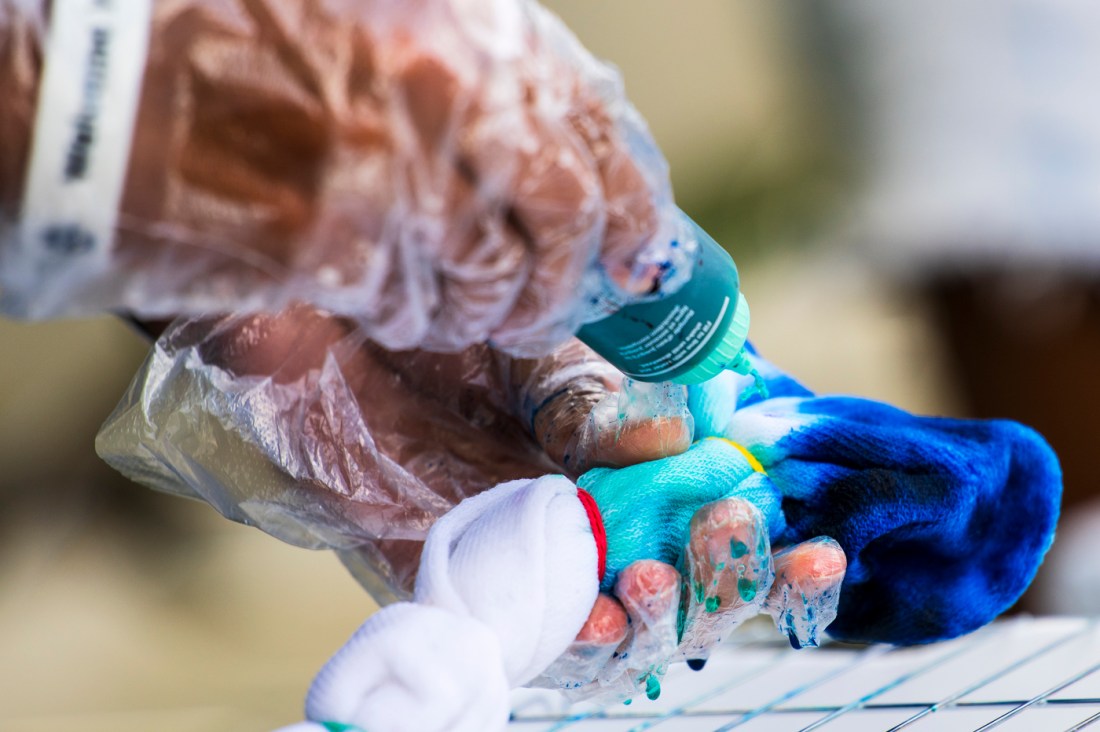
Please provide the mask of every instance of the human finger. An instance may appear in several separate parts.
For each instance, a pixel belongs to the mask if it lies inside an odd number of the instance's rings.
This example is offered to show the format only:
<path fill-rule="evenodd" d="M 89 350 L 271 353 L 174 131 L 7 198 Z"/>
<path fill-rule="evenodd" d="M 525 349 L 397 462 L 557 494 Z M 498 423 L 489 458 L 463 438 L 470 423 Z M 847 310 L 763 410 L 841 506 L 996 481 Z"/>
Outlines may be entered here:
<path fill-rule="evenodd" d="M 706 660 L 714 646 L 735 627 L 758 613 L 770 589 L 774 577 L 767 526 L 762 513 L 750 502 L 737 498 L 729 498 L 703 505 L 691 518 L 685 561 L 682 634 L 676 656 L 698 663 Z"/>
<path fill-rule="evenodd" d="M 646 170 L 615 129 L 615 123 L 597 99 L 581 90 L 575 113 L 569 117 L 572 125 L 585 141 L 594 160 L 605 198 L 605 227 L 600 253 L 600 263 L 604 271 L 623 292 L 636 296 L 650 294 L 659 288 L 666 269 L 657 261 L 646 261 L 643 255 L 647 246 L 659 236 L 661 224 L 661 186 L 652 179 L 652 171 Z"/>
<path fill-rule="evenodd" d="M 654 560 L 640 560 L 633 563 L 621 572 L 615 585 L 615 594 L 622 604 L 629 618 L 630 628 L 627 638 L 598 675 L 596 687 L 601 694 L 622 698 L 631 696 L 641 689 L 653 700 L 660 694 L 660 679 L 666 671 L 669 658 L 675 650 L 677 641 L 677 618 L 679 606 L 681 578 L 679 573 L 670 565 Z"/>
<path fill-rule="evenodd" d="M 609 595 L 600 593 L 586 622 L 571 645 L 532 685 L 566 690 L 578 688 L 593 682 L 626 638 L 629 630 L 629 622 L 627 614 L 621 603 Z"/>
<path fill-rule="evenodd" d="M 621 467 L 681 453 L 691 445 L 693 422 L 687 407 L 684 387 L 672 384 L 646 384 L 626 379 L 612 366 L 579 341 L 571 340 L 543 359 L 504 359 L 512 394 L 511 399 L 516 415 L 530 430 L 550 458 L 574 475 L 596 466 Z"/>
<path fill-rule="evenodd" d="M 845 575 L 847 563 L 844 551 L 836 541 L 828 537 L 818 537 L 781 550 L 774 557 L 775 581 L 762 609 L 771 615 L 781 633 L 785 634 L 794 648 L 818 646 L 819 631 L 826 629 L 837 615 L 841 586 Z"/>
<path fill-rule="evenodd" d="M 491 335 L 493 344 L 517 355 L 533 355 L 546 352 L 547 346 L 565 340 L 578 324 L 574 320 L 579 287 L 584 287 L 584 275 L 595 257 L 603 231 L 603 196 L 599 180 L 581 141 L 568 130 L 532 114 L 523 123 L 518 133 L 527 138 L 527 144 L 518 144 L 512 152 L 516 157 L 517 172 L 509 196 L 507 224 L 523 241 L 527 255 L 525 283 L 504 319 Z M 496 165 L 490 156 L 485 165 Z"/>
<path fill-rule="evenodd" d="M 204 498 L 230 518 L 252 524 L 295 544 L 337 548 L 353 573 L 381 599 L 407 596 L 419 565 L 419 548 L 432 522 L 454 505 L 490 485 L 527 476 L 559 472 L 505 407 L 492 356 L 483 347 L 456 354 L 392 353 L 366 340 L 353 323 L 308 306 L 294 306 L 281 312 L 178 320 L 164 333 L 121 404 L 97 437 L 97 450 L 111 464 L 161 489 Z"/>

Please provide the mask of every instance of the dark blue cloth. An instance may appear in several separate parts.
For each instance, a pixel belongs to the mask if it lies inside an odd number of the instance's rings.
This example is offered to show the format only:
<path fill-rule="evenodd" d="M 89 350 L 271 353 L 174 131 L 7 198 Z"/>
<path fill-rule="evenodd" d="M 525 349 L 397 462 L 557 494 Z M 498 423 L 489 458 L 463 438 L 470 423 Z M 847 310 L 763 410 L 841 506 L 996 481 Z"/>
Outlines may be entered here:
<path fill-rule="evenodd" d="M 1013 605 L 1030 583 L 1053 539 L 1061 498 L 1061 472 L 1054 452 L 1036 432 L 1017 423 L 920 417 L 874 401 L 850 397 L 818 397 L 759 358 L 753 358 L 770 390 L 768 398 L 754 397 L 716 422 L 714 404 L 731 404 L 730 394 L 748 386 L 746 378 L 729 377 L 695 390 L 691 397 L 698 437 L 719 434 L 744 446 L 761 462 L 779 493 L 787 527 L 772 543 L 792 543 L 823 535 L 836 539 L 844 549 L 849 562 L 840 600 L 839 615 L 827 632 L 843 640 L 915 644 L 959 636 L 986 624 Z"/>

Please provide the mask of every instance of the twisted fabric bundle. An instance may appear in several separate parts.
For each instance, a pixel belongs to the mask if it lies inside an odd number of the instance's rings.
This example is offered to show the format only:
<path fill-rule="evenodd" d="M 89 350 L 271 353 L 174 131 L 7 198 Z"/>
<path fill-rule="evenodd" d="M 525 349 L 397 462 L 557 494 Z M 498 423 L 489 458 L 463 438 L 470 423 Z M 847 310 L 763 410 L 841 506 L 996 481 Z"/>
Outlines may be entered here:
<path fill-rule="evenodd" d="M 559 475 L 509 482 L 465 501 L 436 523 L 424 548 L 414 602 L 393 604 L 372 616 L 318 674 L 307 698 L 306 715 L 310 722 L 283 730 L 359 729 L 383 732 L 490 732 L 505 727 L 509 715 L 508 690 L 531 681 L 567 648 L 586 620 L 597 596 L 599 559 L 592 523 L 574 484 Z"/>
<path fill-rule="evenodd" d="M 780 545 L 826 535 L 838 541 L 849 560 L 837 617 L 828 630 L 836 638 L 905 644 L 922 643 L 964 634 L 990 621 L 1016 601 L 1031 580 L 1053 538 L 1062 483 L 1056 457 L 1040 436 L 1020 424 L 917 417 L 887 405 L 849 397 L 818 397 L 758 358 L 752 357 L 774 397 L 748 399 L 740 409 L 732 408 L 752 379 L 728 374 L 694 391 L 691 401 L 700 438 L 685 454 L 617 470 L 596 468 L 578 479 L 599 507 L 595 512 L 569 480 L 559 476 L 507 483 L 463 502 L 433 526 L 424 550 L 413 603 L 392 605 L 368 621 L 317 677 L 307 703 L 307 716 L 329 730 L 366 729 L 375 732 L 495 730 L 507 724 L 507 689 L 530 682 L 565 650 L 585 622 L 601 583 L 611 589 L 619 572 L 638 559 L 655 559 L 681 566 L 688 521 L 698 506 L 726 497 L 746 498 L 762 511 L 772 543 Z M 601 557 L 600 538 L 606 528 L 606 557 Z"/>

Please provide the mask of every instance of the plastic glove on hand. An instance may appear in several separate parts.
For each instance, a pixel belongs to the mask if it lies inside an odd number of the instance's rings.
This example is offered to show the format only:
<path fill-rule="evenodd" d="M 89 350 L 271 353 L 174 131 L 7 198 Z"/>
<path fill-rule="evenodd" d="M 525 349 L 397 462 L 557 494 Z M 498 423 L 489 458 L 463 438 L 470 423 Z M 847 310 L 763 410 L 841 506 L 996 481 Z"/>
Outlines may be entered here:
<path fill-rule="evenodd" d="M 680 226 L 663 157 L 624 92 L 618 72 L 591 56 L 557 17 L 536 4 L 518 0 L 320 3 L 310 0 L 254 0 L 244 3 L 192 0 L 153 3 L 148 57 L 119 57 L 117 65 L 144 68 L 118 219 L 87 263 L 46 268 L 17 246 L 21 213 L 43 69 L 50 63 L 51 4 L 44 1 L 0 3 L 0 245 L 5 308 L 33 317 L 112 311 L 149 317 L 279 309 L 299 300 L 354 318 L 372 339 L 393 350 L 454 351 L 488 341 L 514 355 L 542 356 L 577 331 L 594 299 L 628 300 L 677 288 L 691 270 L 692 253 L 675 246 Z"/>
<path fill-rule="evenodd" d="M 570 341 L 541 359 L 514 359 L 481 345 L 458 354 L 388 351 L 367 340 L 354 323 L 306 306 L 294 306 L 276 315 L 258 314 L 178 320 L 165 331 L 97 439 L 97 452 L 120 472 L 159 490 L 204 499 L 229 518 L 256 526 L 297 546 L 336 549 L 365 587 L 382 603 L 410 597 L 423 541 L 433 522 L 462 500 L 500 482 L 564 471 L 575 474 L 593 465 L 623 465 L 681 452 L 691 444 L 692 425 L 683 390 L 623 382 L 622 375 L 578 341 Z"/>
<path fill-rule="evenodd" d="M 627 697 L 642 689 L 652 698 L 659 694 L 659 681 L 670 661 L 687 659 L 698 669 L 716 644 L 737 625 L 762 610 L 799 621 L 779 624 L 796 646 L 817 645 L 817 631 L 835 616 L 837 595 L 846 564 L 841 549 L 829 539 L 808 542 L 772 558 L 769 535 L 783 530 L 778 494 L 751 455 L 724 439 L 700 441 L 684 454 L 616 470 L 594 468 L 579 479 L 578 484 L 590 492 L 599 507 L 607 537 L 607 570 L 601 588 L 617 597 L 621 605 L 602 595 L 577 639 L 564 656 L 543 674 L 537 685 L 566 688 L 573 697 L 604 695 Z M 806 591 L 789 592 L 796 585 Z M 781 583 L 772 587 L 778 572 Z"/>
<path fill-rule="evenodd" d="M 592 661 L 569 652 L 584 640 L 599 646 L 601 629 L 592 622 L 613 602 L 598 596 L 602 526 L 585 493 L 560 476 L 546 476 L 536 480 L 508 482 L 462 502 L 434 525 L 426 543 L 416 582 L 415 602 L 391 605 L 370 618 L 317 676 L 307 700 L 307 718 L 330 727 L 348 724 L 383 732 L 483 732 L 502 728 L 508 717 L 508 688 L 529 683 L 574 660 Z M 620 573 L 615 588 L 631 618 L 639 621 L 619 663 L 610 663 L 584 691 L 631 696 L 641 683 L 656 698 L 667 657 L 675 648 L 681 589 L 678 573 L 669 565 L 653 560 L 634 561 Z M 735 518 L 723 512 L 730 504 L 721 501 L 704 507 L 697 517 Z M 639 670 L 638 661 L 651 656 L 659 662 Z M 691 529 L 697 538 L 710 538 L 696 531 L 715 527 L 701 524 Z M 734 544 L 727 533 L 721 537 L 728 552 Z"/>

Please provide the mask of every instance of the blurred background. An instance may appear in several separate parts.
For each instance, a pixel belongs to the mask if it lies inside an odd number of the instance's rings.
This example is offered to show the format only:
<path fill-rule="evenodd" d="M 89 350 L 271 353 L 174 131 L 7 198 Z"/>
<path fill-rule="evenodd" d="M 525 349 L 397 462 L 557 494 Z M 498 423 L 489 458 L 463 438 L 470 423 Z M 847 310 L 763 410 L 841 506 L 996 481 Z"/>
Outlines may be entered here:
<path fill-rule="evenodd" d="M 1066 510 L 1055 549 L 1026 605 L 1037 613 L 1100 612 L 1100 515 L 1094 441 L 1100 409 L 1100 98 L 1093 83 L 1100 71 L 1100 9 L 1082 1 L 876 3 L 869 0 L 804 4 L 786 0 L 696 0 L 688 6 L 655 0 L 550 1 L 594 53 L 615 63 L 670 162 L 678 203 L 735 254 L 753 311 L 754 338 L 761 352 L 820 392 L 862 394 L 924 414 L 1016 418 L 1041 430 L 1061 454 L 1066 474 Z M 333 555 L 296 549 L 222 518 L 205 505 L 152 493 L 115 475 L 95 457 L 92 439 L 142 360 L 148 344 L 118 320 L 33 324 L 0 321 L 0 726 L 6 732 L 130 730 L 263 730 L 298 719 L 310 677 L 374 607 Z"/>

